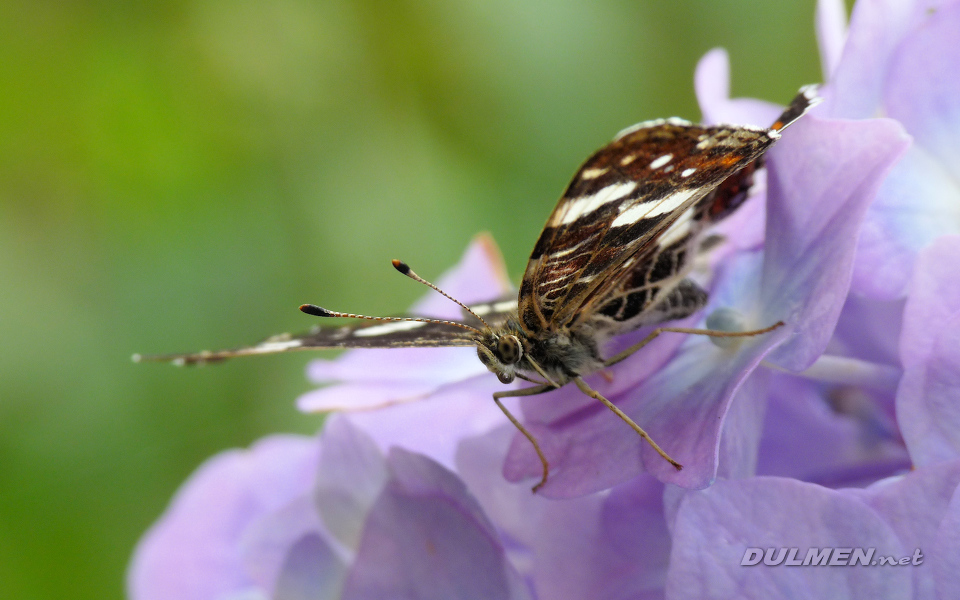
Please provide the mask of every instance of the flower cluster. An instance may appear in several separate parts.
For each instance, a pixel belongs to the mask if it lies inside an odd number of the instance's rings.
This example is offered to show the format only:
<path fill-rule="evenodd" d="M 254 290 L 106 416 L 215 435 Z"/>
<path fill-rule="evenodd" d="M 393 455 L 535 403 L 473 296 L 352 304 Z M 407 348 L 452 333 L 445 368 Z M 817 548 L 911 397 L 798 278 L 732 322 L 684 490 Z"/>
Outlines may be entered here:
<path fill-rule="evenodd" d="M 356 351 L 310 365 L 311 379 L 330 384 L 299 399 L 303 411 L 351 410 L 331 418 L 319 437 L 273 436 L 244 451 L 229 451 L 208 461 L 183 487 L 162 519 L 140 541 L 128 576 L 132 599 L 380 598 L 475 599 L 848 597 L 853 598 L 947 598 L 960 592 L 960 285 L 953 272 L 960 259 L 960 65 L 960 1 L 860 0 L 847 27 L 842 0 L 821 0 L 816 16 L 825 76 L 824 103 L 784 133 L 746 205 L 715 229 L 727 242 L 709 257 L 710 304 L 686 325 L 754 329 L 785 321 L 774 333 L 720 346 L 705 337 L 667 334 L 589 383 L 644 427 L 685 468 L 678 473 L 608 410 L 571 386 L 511 404 L 538 439 L 551 465 L 551 478 L 535 496 L 528 488 L 540 476 L 540 463 L 526 439 L 513 430 L 489 398 L 501 386 L 467 348 Z M 761 101 L 728 98 L 728 63 L 722 50 L 705 55 L 696 71 L 696 90 L 706 121 L 768 125 L 781 109 Z M 440 286 L 467 303 L 500 297 L 510 288 L 492 241 L 481 236 Z M 748 549 L 867 549 L 879 557 L 913 557 L 909 566 L 783 568 L 775 551 L 765 553 L 766 566 L 741 565 Z M 415 311 L 440 317 L 458 317 L 458 307 L 430 296 Z"/>

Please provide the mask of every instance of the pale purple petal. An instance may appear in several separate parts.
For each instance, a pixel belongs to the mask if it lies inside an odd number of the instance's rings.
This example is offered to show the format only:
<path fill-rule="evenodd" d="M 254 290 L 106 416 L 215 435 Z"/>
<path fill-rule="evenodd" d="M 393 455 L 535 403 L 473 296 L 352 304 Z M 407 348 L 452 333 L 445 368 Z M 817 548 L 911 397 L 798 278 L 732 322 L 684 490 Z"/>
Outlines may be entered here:
<path fill-rule="evenodd" d="M 933 575 L 937 592 L 940 598 L 960 597 L 960 487 L 953 494 L 932 546 L 929 546 L 929 559 L 934 571 Z"/>
<path fill-rule="evenodd" d="M 323 528 L 313 502 L 307 493 L 292 500 L 284 506 L 266 514 L 250 523 L 239 542 L 244 571 L 259 589 L 269 590 L 274 586 L 283 565 L 287 561 L 290 547 L 304 537 L 318 536 Z M 329 557 L 332 563 L 320 566 L 336 579 L 329 585 L 338 585 L 344 574 L 344 561 L 331 553 Z"/>
<path fill-rule="evenodd" d="M 587 454 L 560 457 L 576 442 L 563 436 L 572 435 L 567 429 L 593 426 L 584 423 L 585 418 L 597 423 L 605 431 L 611 425 L 628 440 L 627 445 L 642 440 L 610 411 L 571 384 L 561 389 L 521 400 L 524 422 L 537 438 L 553 469 L 565 462 L 585 461 L 582 467 L 589 470 L 594 454 L 589 448 L 581 448 Z M 601 392 L 616 401 L 616 397 L 633 389 L 643 380 L 661 370 L 685 339 L 679 335 L 662 335 L 632 356 L 608 371 L 609 381 L 603 380 Z M 541 465 L 528 440 L 517 432 L 504 466 L 504 474 L 511 481 L 519 481 L 541 476 Z M 635 449 L 620 448 L 628 454 L 608 458 L 619 466 L 613 466 L 610 473 L 596 472 L 598 489 L 603 489 L 634 474 L 640 459 Z M 634 334 L 622 336 L 611 344 L 605 355 L 610 356 L 647 336 L 651 328 L 647 328 Z M 694 327 L 699 316 L 675 324 L 682 327 Z M 593 439 L 590 430 L 580 433 Z M 614 421 L 604 423 L 608 418 Z"/>
<path fill-rule="evenodd" d="M 540 531 L 531 515 L 537 514 L 546 505 L 552 502 L 539 495 L 532 494 L 529 485 L 508 482 L 502 476 L 502 466 L 508 448 L 516 432 L 512 425 L 505 424 L 484 434 L 463 439 L 459 445 L 456 457 L 457 472 L 475 495 L 484 510 L 502 533 L 505 540 L 515 540 L 529 545 Z"/>
<path fill-rule="evenodd" d="M 935 545 L 942 522 L 960 483 L 960 461 L 955 460 L 925 468 L 921 468 L 906 476 L 880 482 L 865 490 L 849 490 L 849 494 L 860 498 L 875 510 L 894 530 L 908 554 L 919 548 L 928 558 Z M 916 567 L 911 570 L 915 598 L 954 597 L 954 594 L 945 594 L 945 589 L 936 589 L 933 571 L 929 563 L 924 567 Z M 956 555 L 960 550 L 960 545 L 947 548 L 941 547 L 941 551 Z M 957 592 L 960 588 L 952 588 Z"/>
<path fill-rule="evenodd" d="M 649 378 L 618 396 L 607 392 L 614 385 L 595 377 L 590 379 L 591 385 L 614 402 L 637 423 L 669 454 L 685 466 L 679 473 L 625 423 L 598 402 L 591 401 L 578 411 L 548 422 L 531 421 L 528 414 L 527 424 L 540 443 L 551 465 L 551 473 L 547 484 L 538 492 L 548 497 L 573 497 L 604 489 L 628 479 L 643 471 L 649 471 L 663 481 L 686 487 L 703 487 L 710 484 L 716 474 L 720 433 L 731 399 L 738 388 L 765 355 L 789 333 L 785 327 L 765 335 L 745 339 L 734 347 L 721 349 L 704 337 L 688 336 L 674 359 Z M 711 301 L 711 306 L 744 306 L 752 301 L 759 267 L 757 257 L 745 256 L 736 262 L 737 268 L 727 269 Z M 539 476 L 540 466 L 529 443 L 524 438 L 516 438 L 505 465 L 505 476 L 512 481 Z M 759 426 L 744 421 L 732 435 L 754 435 Z M 553 394 L 580 393 L 574 389 L 558 391 Z M 737 452 L 738 441 L 732 439 L 731 452 Z M 660 337 L 684 337 L 680 334 L 666 334 Z M 751 322 L 749 326 L 761 327 L 767 325 Z"/>
<path fill-rule="evenodd" d="M 850 357 L 873 363 L 900 367 L 900 348 L 901 326 L 904 308 L 904 300 L 883 301 L 852 294 L 847 297 L 834 333 L 826 352 L 834 355 Z"/>
<path fill-rule="evenodd" d="M 347 352 L 334 360 L 314 360 L 308 367 L 308 375 L 315 383 L 338 382 L 370 382 L 374 383 L 417 382 L 435 385 L 447 381 L 457 381 L 487 371 L 478 360 L 474 348 L 406 348 L 399 351 L 394 348 L 382 349 L 364 349 Z"/>
<path fill-rule="evenodd" d="M 858 231 L 864 215 L 884 175 L 910 143 L 899 125 L 891 120 L 845 121 L 820 120 L 810 115 L 791 127 L 770 153 L 768 168 L 768 224 L 762 290 L 763 314 L 770 323 L 781 320 L 795 325 L 793 337 L 775 351 L 768 360 L 790 370 L 800 371 L 810 366 L 827 346 L 848 292 Z"/>
<path fill-rule="evenodd" d="M 907 569 L 822 567 L 740 566 L 747 548 L 798 548 L 799 561 L 805 558 L 807 548 L 841 547 L 875 548 L 878 554 L 900 557 L 910 554 L 884 519 L 862 501 L 845 493 L 789 479 L 765 477 L 719 482 L 707 490 L 688 493 L 681 504 L 673 528 L 673 547 L 667 581 L 667 598 L 705 600 L 712 599 L 829 598 L 833 600 L 860 598 L 873 600 L 910 598 L 912 572 Z"/>
<path fill-rule="evenodd" d="M 884 87 L 890 62 L 903 38 L 936 11 L 927 12 L 929 8 L 954 4 L 953 0 L 948 1 L 926 0 L 912 2 L 900 0 L 863 0 L 856 3 L 851 17 L 848 37 L 840 60 L 832 75 L 829 88 L 825 90 L 826 97 L 824 113 L 839 118 L 869 119 L 880 115 Z"/>
<path fill-rule="evenodd" d="M 960 233 L 960 189 L 940 162 L 921 148 L 914 146 L 909 149 L 899 163 L 895 165 L 880 187 L 876 198 L 867 215 L 857 249 L 857 257 L 852 288 L 855 292 L 879 299 L 893 299 L 902 296 L 909 282 L 917 253 L 940 235 Z"/>
<path fill-rule="evenodd" d="M 957 141 L 960 130 L 960 86 L 955 75 L 960 67 L 960 53 L 954 34 L 960 24 L 960 4 L 954 2 L 909 2 L 889 1 L 858 2 L 851 23 L 851 35 L 835 79 L 829 87 L 825 113 L 837 117 L 863 118 L 883 115 L 899 120 L 917 142 L 892 171 L 878 192 L 877 199 L 867 216 L 859 246 L 852 289 L 877 298 L 893 299 L 904 294 L 917 252 L 941 235 L 960 233 L 960 186 L 956 185 L 960 167 L 960 146 Z"/>
<path fill-rule="evenodd" d="M 938 236 L 960 233 L 960 138 L 960 49 L 956 41 L 956 31 L 960 30 L 960 5 L 939 9 L 903 39 L 889 65 L 883 100 L 887 114 L 901 122 L 914 138 L 915 145 L 882 188 L 873 217 L 873 227 L 878 233 L 864 241 L 864 280 L 870 272 L 882 268 L 882 278 L 871 286 L 868 280 L 862 284 L 866 292 L 876 294 L 901 292 L 907 283 L 916 253 Z"/>
<path fill-rule="evenodd" d="M 280 572 L 270 600 L 323 600 L 337 597 L 346 572 L 345 565 L 321 535 L 314 533 L 304 536 L 291 545 Z"/>
<path fill-rule="evenodd" d="M 506 418 L 493 401 L 492 394 L 506 388 L 488 373 L 479 377 L 440 388 L 423 400 L 391 407 L 383 410 L 350 414 L 351 422 L 369 434 L 384 452 L 393 446 L 400 446 L 426 455 L 452 470 L 457 445 L 461 439 L 485 432 L 506 422 Z M 516 402 L 506 401 L 507 407 L 516 407 Z"/>
<path fill-rule="evenodd" d="M 765 356 L 786 338 L 789 330 L 781 328 L 762 336 L 746 339 L 741 345 L 728 349 L 717 348 L 709 340 L 693 339 L 688 350 L 679 356 L 668 368 L 649 381 L 649 392 L 644 385 L 622 405 L 625 409 L 633 399 L 645 403 L 636 413 L 648 432 L 666 452 L 684 464 L 684 469 L 678 473 L 646 444 L 640 446 L 644 466 L 661 480 L 686 488 L 701 488 L 711 484 L 716 476 L 719 457 L 720 436 L 733 397 Z M 743 447 L 747 440 L 758 438 L 759 420 L 738 418 L 729 434 L 734 436 L 725 451 L 728 461 L 737 456 L 749 460 L 754 451 Z M 758 388 L 748 387 L 746 393 L 756 393 L 763 388 L 763 382 L 757 379 Z"/>
<path fill-rule="evenodd" d="M 424 457 L 395 448 L 388 457 L 391 479 L 369 514 L 355 561 L 344 586 L 342 598 L 346 600 L 405 598 L 448 600 L 530 598 L 519 576 L 508 562 L 494 530 L 479 506 L 456 476 Z"/>
<path fill-rule="evenodd" d="M 307 368 L 312 380 L 318 383 L 339 382 L 307 393 L 298 398 L 298 408 L 306 412 L 355 411 L 370 410 L 401 403 L 416 401 L 429 396 L 444 386 L 452 385 L 489 372 L 477 358 L 475 350 L 468 348 L 407 348 L 403 349 L 374 349 L 349 351 L 335 361 L 315 360 Z"/>
<path fill-rule="evenodd" d="M 457 463 L 463 477 L 500 530 L 502 539 L 512 543 L 508 548 L 508 554 L 534 588 L 540 600 L 564 600 L 568 598 L 661 598 L 670 545 L 670 538 L 663 513 L 663 485 L 648 475 L 642 475 L 605 493 L 557 502 L 530 493 L 529 486 L 505 483 L 499 470 L 512 432 L 501 429 L 484 436 L 466 440 L 461 445 Z"/>
<path fill-rule="evenodd" d="M 539 534 L 534 541 L 533 550 L 535 558 L 534 579 L 539 598 L 562 600 L 566 598 L 662 598 L 670 547 L 670 537 L 663 514 L 663 485 L 647 474 L 613 488 L 609 494 L 546 504 L 536 518 Z"/>
<path fill-rule="evenodd" d="M 840 413 L 829 404 L 828 395 L 837 400 L 845 391 L 841 389 L 828 390 L 825 385 L 777 372 L 772 384 L 760 447 L 757 474 L 791 477 L 833 487 L 875 480 L 905 471 L 910 468 L 910 462 L 892 421 L 869 396 L 863 397 L 856 410 Z M 849 390 L 847 394 L 859 394 L 859 390 Z"/>
<path fill-rule="evenodd" d="M 897 396 L 897 412 L 901 428 L 912 457 L 919 466 L 960 456 L 960 280 L 957 276 L 957 266 L 960 262 L 960 236 L 950 236 L 939 239 L 920 254 L 906 306 L 901 341 L 901 356 L 905 370 Z"/>
<path fill-rule="evenodd" d="M 960 173 L 960 80 L 960 47 L 955 36 L 960 29 L 960 3 L 949 7 L 942 7 L 924 18 L 917 28 L 903 39 L 890 63 L 883 98 L 888 116 L 901 122 L 914 138 L 917 145 L 931 155 L 937 157 L 955 182 Z"/>
<path fill-rule="evenodd" d="M 366 515 L 380 494 L 388 478 L 386 462 L 375 442 L 365 433 L 351 423 L 347 417 L 335 414 L 326 421 L 323 434 L 323 445 L 320 455 L 313 496 L 318 510 L 329 531 L 347 548 L 356 549 Z"/>
<path fill-rule="evenodd" d="M 846 27 L 847 23 L 845 2 L 841 0 L 818 0 L 816 14 L 816 29 L 821 62 L 825 82 L 829 81 L 840 60 L 847 34 Z"/>
<path fill-rule="evenodd" d="M 749 375 L 733 397 L 723 421 L 717 456 L 717 477 L 732 479 L 752 476 L 756 474 L 760 441 L 762 436 L 770 386 L 771 373 L 766 369 L 761 368 L 755 370 Z"/>
<path fill-rule="evenodd" d="M 731 215 L 725 218 L 710 229 L 706 235 L 719 235 L 724 239 L 724 243 L 720 246 L 711 250 L 708 259 L 712 269 L 723 262 L 729 255 L 739 251 L 753 251 L 762 248 L 764 242 L 766 219 L 766 169 L 754 174 L 754 184 L 748 193 L 748 199 Z"/>
<path fill-rule="evenodd" d="M 703 56 L 698 63 L 695 74 L 695 89 L 705 124 L 719 124 L 752 125 L 760 127 L 769 127 L 776 119 L 782 111 L 782 107 L 772 103 L 748 98 L 729 99 L 729 57 L 723 48 L 715 48 Z"/>
<path fill-rule="evenodd" d="M 128 576 L 129 597 L 140 600 L 177 598 L 181 600 L 202 600 L 247 592 L 266 591 L 256 579 L 265 574 L 247 573 L 245 552 L 251 542 L 247 537 L 258 522 L 308 494 L 317 461 L 317 444 L 313 438 L 277 435 L 260 441 L 248 450 L 234 450 L 222 453 L 206 462 L 182 487 L 163 516 L 141 540 L 137 547 Z"/>

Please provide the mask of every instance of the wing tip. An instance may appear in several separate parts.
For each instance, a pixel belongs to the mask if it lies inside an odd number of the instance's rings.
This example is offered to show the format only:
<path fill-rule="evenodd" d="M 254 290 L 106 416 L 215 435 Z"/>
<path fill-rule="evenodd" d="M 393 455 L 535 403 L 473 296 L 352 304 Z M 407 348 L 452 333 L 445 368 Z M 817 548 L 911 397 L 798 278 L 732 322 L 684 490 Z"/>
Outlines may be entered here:
<path fill-rule="evenodd" d="M 816 84 L 809 84 L 801 87 L 798 93 L 773 125 L 768 129 L 771 136 L 776 132 L 778 138 L 780 132 L 803 116 L 811 109 L 821 103 L 823 99 L 819 92 L 820 85 Z"/>

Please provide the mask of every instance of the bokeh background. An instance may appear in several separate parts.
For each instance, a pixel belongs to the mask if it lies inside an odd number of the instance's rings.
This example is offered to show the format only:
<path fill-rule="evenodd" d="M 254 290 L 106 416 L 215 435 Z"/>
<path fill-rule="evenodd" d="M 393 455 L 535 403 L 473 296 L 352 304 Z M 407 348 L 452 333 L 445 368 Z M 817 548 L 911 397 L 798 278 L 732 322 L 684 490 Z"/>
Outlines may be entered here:
<path fill-rule="evenodd" d="M 696 60 L 711 47 L 725 46 L 732 56 L 734 93 L 786 103 L 801 84 L 821 80 L 813 26 L 814 1 L 723 0 L 526 2 L 498 0 L 425 0 L 420 2 L 192 0 L 134 3 L 6 0 L 0 4 L 0 598 L 122 599 L 125 570 L 133 546 L 192 470 L 209 455 L 276 431 L 314 432 L 321 418 L 295 412 L 292 401 L 309 387 L 302 373 L 308 354 L 264 357 L 193 370 L 130 363 L 130 354 L 228 347 L 314 324 L 295 309 L 303 301 L 366 314 L 400 313 L 425 291 L 394 272 L 388 260 L 400 256 L 430 279 L 454 263 L 475 232 L 492 231 L 516 278 L 548 213 L 579 162 L 623 127 L 640 120 L 671 115 L 699 119 L 691 83 Z"/>

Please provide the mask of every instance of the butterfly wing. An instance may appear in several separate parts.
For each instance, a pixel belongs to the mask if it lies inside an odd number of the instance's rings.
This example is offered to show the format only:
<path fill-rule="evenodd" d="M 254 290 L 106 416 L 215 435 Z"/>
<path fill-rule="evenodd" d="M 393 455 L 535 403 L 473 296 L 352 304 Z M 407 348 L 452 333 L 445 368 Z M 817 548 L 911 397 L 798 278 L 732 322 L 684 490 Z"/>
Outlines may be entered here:
<path fill-rule="evenodd" d="M 638 271 L 656 272 L 663 256 L 675 264 L 669 271 L 670 280 L 659 287 L 665 291 L 681 283 L 691 241 L 707 223 L 728 214 L 746 179 L 734 179 L 727 192 L 717 193 L 724 182 L 743 169 L 755 170 L 757 160 L 779 137 L 779 131 L 797 119 L 816 101 L 815 92 L 805 88 L 770 129 L 732 126 L 699 126 L 676 118 L 641 123 L 621 132 L 613 141 L 590 157 L 579 169 L 551 215 L 531 255 L 521 285 L 519 301 L 520 322 L 530 333 L 574 327 L 577 320 L 600 310 L 609 298 L 627 292 Z"/>
<path fill-rule="evenodd" d="M 727 179 L 683 214 L 659 237 L 647 252 L 641 252 L 635 261 L 629 262 L 619 278 L 611 278 L 609 284 L 595 293 L 596 305 L 582 308 L 578 316 L 578 323 L 588 325 L 597 332 L 611 337 L 643 326 L 686 317 L 706 305 L 707 294 L 694 282 L 686 278 L 695 262 L 690 258 L 705 250 L 699 235 L 716 221 L 731 213 L 746 199 L 753 182 L 754 173 L 762 164 L 762 156 Z"/>
<path fill-rule="evenodd" d="M 297 334 L 284 333 L 272 336 L 255 345 L 226 350 L 162 355 L 133 355 L 134 362 L 149 361 L 169 362 L 179 365 L 194 365 L 221 361 L 228 358 L 296 351 L 326 349 L 421 347 L 451 347 L 476 345 L 476 332 L 440 322 L 409 320 L 399 321 L 362 322 L 335 327 L 318 326 L 305 333 Z M 501 323 L 516 312 L 516 299 L 503 300 L 470 307 L 492 325 Z M 475 318 L 465 313 L 463 320 L 456 322 L 471 327 L 478 327 L 482 324 Z"/>

